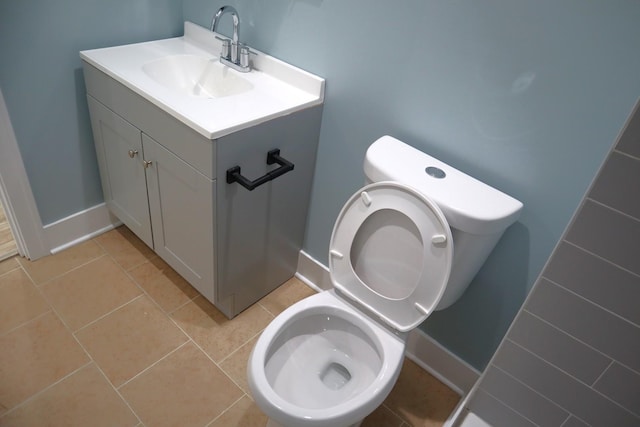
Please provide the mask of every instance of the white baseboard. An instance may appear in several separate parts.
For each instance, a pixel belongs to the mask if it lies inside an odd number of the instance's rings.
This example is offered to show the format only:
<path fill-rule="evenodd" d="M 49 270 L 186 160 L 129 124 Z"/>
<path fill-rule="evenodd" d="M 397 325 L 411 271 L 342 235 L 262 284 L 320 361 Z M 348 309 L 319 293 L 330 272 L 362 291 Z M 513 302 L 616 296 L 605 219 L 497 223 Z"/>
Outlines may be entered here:
<path fill-rule="evenodd" d="M 43 226 L 45 235 L 50 247 L 50 252 L 54 254 L 69 247 L 87 240 L 112 229 L 121 224 L 118 219 L 109 212 L 105 204 L 103 203 L 76 213 L 50 224 Z"/>
<path fill-rule="evenodd" d="M 469 392 L 480 376 L 480 372 L 448 350 L 423 331 L 417 328 L 410 333 L 407 344 L 406 355 L 424 369 L 433 375 L 461 396 Z M 300 250 L 296 277 L 318 291 L 326 290 L 332 288 L 328 268 L 305 252 Z"/>

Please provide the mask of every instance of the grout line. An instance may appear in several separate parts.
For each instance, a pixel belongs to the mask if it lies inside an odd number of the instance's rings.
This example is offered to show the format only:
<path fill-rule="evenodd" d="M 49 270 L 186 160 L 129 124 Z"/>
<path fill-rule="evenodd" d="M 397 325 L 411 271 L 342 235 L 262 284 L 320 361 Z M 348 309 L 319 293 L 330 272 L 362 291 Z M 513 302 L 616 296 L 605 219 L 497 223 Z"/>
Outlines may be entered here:
<path fill-rule="evenodd" d="M 56 314 L 52 309 L 48 309 L 48 310 L 12 328 L 1 334 L 0 333 L 0 338 L 3 338 L 11 333 L 12 333 L 18 329 L 23 327 L 35 321 L 48 314 L 52 314 L 56 315 Z M 44 300 L 46 301 L 44 302 L 48 304 L 48 301 Z M 62 324 L 65 326 L 67 325 Z"/>
<path fill-rule="evenodd" d="M 527 421 L 534 425 L 539 425 L 516 409 L 484 388 L 478 389 L 490 396 L 522 418 Z M 571 416 L 571 413 L 569 411 L 553 402 L 525 384 L 513 377 L 511 377 L 541 397 L 550 402 L 555 406 L 567 413 L 567 417 Z M 500 370 L 510 376 L 507 372 Z"/>
<path fill-rule="evenodd" d="M 614 364 L 617 361 L 613 360 L 607 365 L 607 366 L 600 374 L 590 385 L 591 388 L 594 388 L 595 385 L 605 374 Z"/>
<path fill-rule="evenodd" d="M 613 360 L 613 358 L 602 351 L 598 349 L 565 331 L 547 320 L 532 312 L 525 308 L 523 308 L 523 311 L 541 321 L 552 328 L 566 335 L 595 352 L 610 360 Z M 515 343 L 509 336 L 505 336 Z"/>
<path fill-rule="evenodd" d="M 37 287 L 40 287 L 47 284 L 52 281 L 62 277 L 80 268 L 84 267 L 93 262 L 98 260 L 106 255 L 104 252 L 98 256 L 71 268 L 58 275 L 51 277 L 41 283 L 37 283 L 33 278 L 27 269 L 23 267 L 25 271 Z M 25 262 L 33 262 L 28 260 Z M 50 256 L 56 256 L 54 255 L 47 255 Z"/>
<path fill-rule="evenodd" d="M 67 374 L 33 394 L 28 397 L 24 400 L 1 415 L 0 419 L 3 417 L 28 404 L 39 396 L 60 383 L 67 379 L 81 370 L 94 363 L 91 358 L 89 361 Z"/>
<path fill-rule="evenodd" d="M 606 204 L 591 197 L 586 197 L 585 199 L 614 212 L 626 217 L 627 218 L 635 221 L 636 222 L 640 222 L 640 218 L 635 217 L 618 209 Z"/>
<path fill-rule="evenodd" d="M 565 239 L 564 242 L 582 251 L 607 263 L 608 264 L 626 272 L 636 277 L 640 278 L 640 274 L 637 273 L 617 264 L 610 260 L 579 245 Z"/>
<path fill-rule="evenodd" d="M 74 335 L 77 333 L 82 331 L 87 328 L 91 326 L 117 311 L 126 306 L 145 296 L 144 294 L 141 294 L 120 305 L 108 312 L 102 315 L 72 332 Z"/>
<path fill-rule="evenodd" d="M 155 366 L 167 358 L 171 355 L 179 350 L 190 342 L 192 342 L 190 338 L 180 345 L 179 345 L 174 349 L 170 351 L 166 354 L 156 361 L 152 363 L 132 377 L 127 380 L 123 383 L 116 387 L 113 387 L 119 390 L 126 385 L 142 375 Z"/>
<path fill-rule="evenodd" d="M 630 410 L 593 387 L 560 368 L 552 363 L 539 356 L 521 345 L 507 338 L 506 340 L 510 342 L 519 347 L 536 358 L 542 361 L 543 363 L 556 369 L 567 376 L 575 381 L 591 390 L 592 392 L 597 393 L 601 397 L 607 400 L 611 403 L 617 406 L 624 411 L 625 411 L 636 416 L 639 414 L 636 414 Z M 500 369 L 497 365 L 493 364 L 496 368 Z"/>
<path fill-rule="evenodd" d="M 620 150 L 616 148 L 612 151 L 616 153 L 635 160 L 640 160 L 640 157 L 635 156 L 626 152 Z"/>
<path fill-rule="evenodd" d="M 242 396 L 232 403 L 219 414 L 216 416 L 205 425 L 205 427 L 209 427 L 210 426 L 226 413 L 234 406 L 244 398 L 248 394 L 244 393 L 243 392 Z"/>
<path fill-rule="evenodd" d="M 541 276 L 546 280 L 554 285 L 559 287 L 569 293 L 573 295 L 583 301 L 593 305 L 604 311 L 629 324 L 637 328 L 640 327 L 639 325 L 617 313 L 585 297 L 570 289 L 565 287 L 559 283 L 552 280 L 545 276 Z"/>

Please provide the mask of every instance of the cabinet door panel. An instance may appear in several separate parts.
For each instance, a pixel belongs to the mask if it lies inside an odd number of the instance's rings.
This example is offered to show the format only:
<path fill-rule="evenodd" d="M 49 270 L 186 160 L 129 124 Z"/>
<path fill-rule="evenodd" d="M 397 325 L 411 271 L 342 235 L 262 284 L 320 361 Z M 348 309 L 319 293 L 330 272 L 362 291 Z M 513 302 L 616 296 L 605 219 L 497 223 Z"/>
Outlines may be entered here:
<path fill-rule="evenodd" d="M 215 222 L 214 215 L 215 191 L 214 182 L 178 158 L 149 137 L 143 133 L 143 144 L 145 152 L 145 160 L 152 162 L 146 170 L 155 250 L 162 258 L 212 302 L 214 297 L 214 235 L 213 226 Z"/>
<path fill-rule="evenodd" d="M 88 100 L 96 149 L 103 187 L 105 201 L 109 209 L 148 246 L 153 247 L 151 224 L 149 213 L 146 178 L 143 166 L 143 150 L 140 131 L 129 123 L 88 95 Z"/>

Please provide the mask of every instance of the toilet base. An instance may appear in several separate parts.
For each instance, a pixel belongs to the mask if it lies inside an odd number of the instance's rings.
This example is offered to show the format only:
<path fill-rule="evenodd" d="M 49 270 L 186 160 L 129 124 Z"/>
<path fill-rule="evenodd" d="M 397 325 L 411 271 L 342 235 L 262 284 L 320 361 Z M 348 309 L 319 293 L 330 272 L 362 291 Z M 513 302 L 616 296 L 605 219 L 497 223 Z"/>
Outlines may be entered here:
<path fill-rule="evenodd" d="M 285 427 L 275 421 L 271 419 L 268 419 L 268 421 L 265 427 Z M 359 422 L 345 427 L 359 427 L 362 423 L 362 421 Z"/>

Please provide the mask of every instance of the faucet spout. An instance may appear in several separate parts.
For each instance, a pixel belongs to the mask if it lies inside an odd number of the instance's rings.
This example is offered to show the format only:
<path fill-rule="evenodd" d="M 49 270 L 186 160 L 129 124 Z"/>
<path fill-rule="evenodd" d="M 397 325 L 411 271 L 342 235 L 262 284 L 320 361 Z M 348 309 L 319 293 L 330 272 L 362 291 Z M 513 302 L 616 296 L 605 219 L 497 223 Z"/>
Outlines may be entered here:
<path fill-rule="evenodd" d="M 237 10 L 231 6 L 227 5 L 222 7 L 217 11 L 212 19 L 210 30 L 213 32 L 216 32 L 219 22 L 221 18 L 225 13 L 229 13 L 232 15 L 233 23 L 233 30 L 232 43 L 237 46 L 239 41 L 239 16 Z"/>
<path fill-rule="evenodd" d="M 222 51 L 220 55 L 220 62 L 231 67 L 240 72 L 250 72 L 249 54 L 252 53 L 247 46 L 239 44 L 239 16 L 237 10 L 231 6 L 227 5 L 220 8 L 215 14 L 212 19 L 210 30 L 217 33 L 217 28 L 223 15 L 230 13 L 233 20 L 233 33 L 231 41 L 225 38 L 215 37 L 223 41 Z"/>

